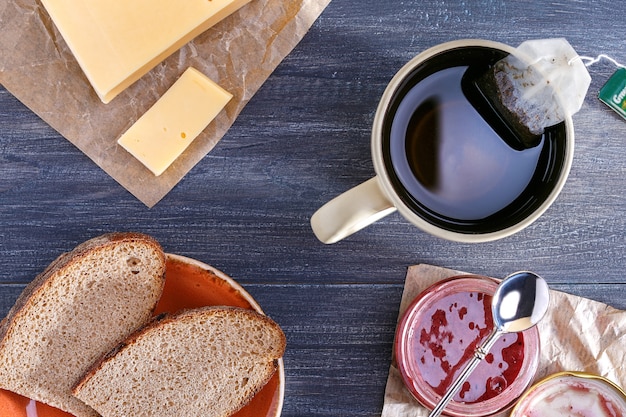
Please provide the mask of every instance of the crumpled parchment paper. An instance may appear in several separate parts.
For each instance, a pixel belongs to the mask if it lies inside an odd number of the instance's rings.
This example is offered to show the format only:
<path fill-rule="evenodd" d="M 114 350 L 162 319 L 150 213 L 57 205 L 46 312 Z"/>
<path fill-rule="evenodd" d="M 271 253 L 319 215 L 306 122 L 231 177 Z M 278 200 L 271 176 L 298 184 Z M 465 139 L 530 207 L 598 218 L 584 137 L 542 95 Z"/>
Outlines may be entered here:
<path fill-rule="evenodd" d="M 87 155 L 99 166 L 148 207 L 152 207 L 170 191 L 221 139 L 244 107 L 272 72 L 304 36 L 331 0 L 254 0 L 184 46 L 106 105 L 100 101 L 39 0 L 0 1 L 0 83 L 30 109 Z M 117 144 L 118 137 L 132 125 L 174 82 L 190 65 L 198 69 L 234 96 L 225 109 L 203 132 L 165 173 L 157 177 Z"/>
<path fill-rule="evenodd" d="M 558 371 L 582 371 L 606 377 L 622 387 L 626 387 L 626 363 L 623 356 L 626 351 L 626 312 L 611 307 L 605 304 L 550 289 L 550 306 L 546 315 L 538 325 L 541 343 L 541 354 L 539 367 L 535 381 Z M 429 411 L 418 403 L 404 386 L 398 368 L 392 362 L 386 387 L 382 417 L 417 417 L 428 416 Z M 453 276 L 466 273 L 424 264 L 409 267 L 399 311 L 399 319 L 415 297 L 423 290 L 438 281 Z M 508 411 L 498 416 L 509 416 Z"/>

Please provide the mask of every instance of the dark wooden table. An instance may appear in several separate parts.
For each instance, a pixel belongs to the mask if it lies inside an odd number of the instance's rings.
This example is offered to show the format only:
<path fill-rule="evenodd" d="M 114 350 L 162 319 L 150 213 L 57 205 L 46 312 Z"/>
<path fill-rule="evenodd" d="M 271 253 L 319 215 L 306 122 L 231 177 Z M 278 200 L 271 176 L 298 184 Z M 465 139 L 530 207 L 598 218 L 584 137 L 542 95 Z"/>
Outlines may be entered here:
<path fill-rule="evenodd" d="M 424 263 L 499 277 L 520 269 L 530 269 L 545 277 L 553 288 L 591 298 L 625 310 L 626 258 L 626 122 L 595 98 L 600 88 L 616 68 L 605 61 L 591 67 L 592 84 L 581 112 L 575 115 L 576 151 L 570 178 L 556 203 L 532 226 L 514 236 L 493 243 L 463 244 L 445 241 L 420 232 L 397 213 L 335 245 L 323 245 L 313 236 L 308 222 L 313 212 L 328 199 L 373 176 L 369 132 L 377 102 L 391 76 L 414 55 L 435 44 L 461 38 L 485 38 L 514 45 L 531 38 L 566 37 L 581 55 L 608 54 L 626 63 L 626 42 L 620 26 L 626 13 L 626 1 L 572 0 L 565 2 L 493 0 L 459 1 L 421 1 L 333 0 L 295 50 L 288 56 L 244 110 L 224 139 L 152 210 L 143 205 L 5 90 L 0 88 L 0 316 L 4 316 L 26 284 L 60 253 L 95 235 L 114 230 L 136 230 L 158 237 L 167 251 L 193 257 L 221 269 L 244 285 L 287 333 L 285 416 L 377 416 L 381 411 L 398 308 L 407 266 Z"/>

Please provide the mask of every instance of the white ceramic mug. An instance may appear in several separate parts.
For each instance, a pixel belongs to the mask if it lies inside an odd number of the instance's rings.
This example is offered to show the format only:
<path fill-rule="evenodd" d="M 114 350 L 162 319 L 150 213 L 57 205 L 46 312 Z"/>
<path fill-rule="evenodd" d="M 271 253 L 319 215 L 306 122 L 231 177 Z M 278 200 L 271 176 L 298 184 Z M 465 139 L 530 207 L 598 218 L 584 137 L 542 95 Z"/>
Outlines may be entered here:
<path fill-rule="evenodd" d="M 372 158 L 376 176 L 331 200 L 314 213 L 311 219 L 311 226 L 318 239 L 325 243 L 335 243 L 396 210 L 417 227 L 433 235 L 453 241 L 466 242 L 481 242 L 499 239 L 520 231 L 535 221 L 554 201 L 562 189 L 569 173 L 574 153 L 574 131 L 571 116 L 553 128 L 548 128 L 542 140 L 541 150 L 537 150 L 537 172 L 533 172 L 528 184 L 520 188 L 518 197 L 513 197 L 492 213 L 481 213 L 481 200 L 473 201 L 475 213 L 464 216 L 464 203 L 461 197 L 452 209 L 460 213 L 452 215 L 427 206 L 423 196 L 414 194 L 409 186 L 405 186 L 401 177 L 406 174 L 392 162 L 393 146 L 392 130 L 396 122 L 393 118 L 400 114 L 400 109 L 413 87 L 422 85 L 425 78 L 444 69 L 462 66 L 469 55 L 478 54 L 482 60 L 491 54 L 502 57 L 511 54 L 528 61 L 513 47 L 501 43 L 483 40 L 468 39 L 449 42 L 431 48 L 421 53 L 400 69 L 387 86 L 379 103 L 374 120 L 371 137 Z M 454 162 L 478 170 L 485 168 L 480 163 L 468 157 L 463 161 Z M 461 175 L 451 187 L 482 189 L 474 183 L 463 184 L 465 178 Z M 486 174 L 482 180 L 486 188 L 498 179 L 498 174 Z M 448 123 L 465 135 L 463 121 Z M 513 170 L 508 180 L 516 179 L 517 175 Z M 462 143 L 455 146 L 456 151 L 466 146 Z M 507 191 L 509 187 L 505 185 L 500 191 Z M 467 204 L 468 212 L 473 209 Z"/>

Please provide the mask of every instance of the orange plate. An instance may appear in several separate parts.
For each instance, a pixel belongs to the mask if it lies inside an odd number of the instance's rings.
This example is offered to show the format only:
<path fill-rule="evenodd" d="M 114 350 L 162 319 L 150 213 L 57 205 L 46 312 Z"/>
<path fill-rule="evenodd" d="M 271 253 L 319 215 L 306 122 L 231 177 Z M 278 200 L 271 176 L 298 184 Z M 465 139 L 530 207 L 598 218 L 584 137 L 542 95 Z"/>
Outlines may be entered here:
<path fill-rule="evenodd" d="M 156 308 L 155 315 L 163 312 L 175 312 L 182 309 L 193 308 L 210 305 L 226 305 L 252 309 L 262 313 L 260 306 L 255 301 L 240 285 L 219 270 L 195 260 L 177 255 L 167 254 L 167 263 L 166 284 L 160 301 Z M 232 417 L 280 417 L 284 396 L 284 366 L 281 358 L 278 371 L 267 384 L 252 400 L 249 404 Z M 0 417 L 73 417 L 72 415 L 57 409 L 4 390 L 0 390 Z"/>

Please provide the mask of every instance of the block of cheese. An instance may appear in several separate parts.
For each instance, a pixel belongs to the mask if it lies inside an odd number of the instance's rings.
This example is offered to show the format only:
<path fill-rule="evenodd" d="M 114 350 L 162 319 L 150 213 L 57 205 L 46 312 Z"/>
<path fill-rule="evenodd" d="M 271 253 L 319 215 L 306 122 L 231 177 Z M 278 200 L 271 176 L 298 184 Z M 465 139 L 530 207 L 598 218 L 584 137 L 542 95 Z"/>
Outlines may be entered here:
<path fill-rule="evenodd" d="M 174 161 L 206 127 L 224 107 L 233 96 L 196 69 L 190 67 L 181 76 L 148 111 L 139 118 L 118 140 L 119 144 L 141 162 L 157 176 L 163 173 Z"/>
<path fill-rule="evenodd" d="M 101 100 L 106 103 L 183 45 L 244 5 L 251 0 L 45 0 L 41 1 Z"/>

